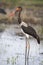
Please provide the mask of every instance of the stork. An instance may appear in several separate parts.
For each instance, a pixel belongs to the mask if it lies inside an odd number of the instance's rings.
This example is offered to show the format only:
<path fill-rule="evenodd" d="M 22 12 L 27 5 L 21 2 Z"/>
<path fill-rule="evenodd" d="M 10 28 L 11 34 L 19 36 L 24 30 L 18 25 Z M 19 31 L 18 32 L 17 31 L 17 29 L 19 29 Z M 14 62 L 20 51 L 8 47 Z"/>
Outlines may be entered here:
<path fill-rule="evenodd" d="M 25 65 L 28 65 L 28 58 L 30 46 L 31 45 L 27 42 L 29 38 L 29 34 L 30 35 L 36 39 L 39 45 L 40 43 L 40 39 L 38 35 L 34 29 L 35 28 L 31 28 L 33 27 L 27 25 L 26 23 L 21 20 L 21 16 L 20 16 L 22 11 L 22 7 L 18 6 L 20 7 L 17 7 L 15 13 L 18 12 L 18 22 L 23 33 L 26 37 L 26 44 L 25 57 Z"/>

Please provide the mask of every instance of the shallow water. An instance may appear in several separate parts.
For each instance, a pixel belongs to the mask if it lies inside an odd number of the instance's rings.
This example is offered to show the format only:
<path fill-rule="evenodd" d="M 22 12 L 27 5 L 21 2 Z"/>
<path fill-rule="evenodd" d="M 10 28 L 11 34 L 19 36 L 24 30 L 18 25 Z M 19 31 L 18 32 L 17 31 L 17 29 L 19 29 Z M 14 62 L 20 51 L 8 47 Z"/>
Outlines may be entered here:
<path fill-rule="evenodd" d="M 7 27 L 3 33 L 0 33 L 0 65 L 24 65 L 25 61 L 25 50 L 26 40 L 24 36 L 19 36 L 14 34 L 17 32 L 18 32 L 18 28 L 15 27 L 15 28 L 11 26 L 8 28 Z M 42 40 L 40 46 L 38 45 L 36 40 L 34 39 L 29 39 L 30 46 L 29 59 L 29 65 L 43 65 L 43 42 Z M 16 32 L 15 33 L 15 31 L 16 31 Z"/>

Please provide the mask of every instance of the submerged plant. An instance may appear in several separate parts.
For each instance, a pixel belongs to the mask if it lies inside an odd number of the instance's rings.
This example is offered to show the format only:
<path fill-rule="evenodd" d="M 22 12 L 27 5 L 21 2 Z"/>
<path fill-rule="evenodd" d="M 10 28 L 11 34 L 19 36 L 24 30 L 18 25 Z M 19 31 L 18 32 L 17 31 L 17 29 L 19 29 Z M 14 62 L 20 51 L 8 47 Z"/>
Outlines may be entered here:
<path fill-rule="evenodd" d="M 7 58 L 7 64 L 10 64 L 10 58 Z"/>
<path fill-rule="evenodd" d="M 18 59 L 18 56 L 14 57 L 12 57 L 11 61 L 12 65 L 16 64 L 16 60 Z"/>

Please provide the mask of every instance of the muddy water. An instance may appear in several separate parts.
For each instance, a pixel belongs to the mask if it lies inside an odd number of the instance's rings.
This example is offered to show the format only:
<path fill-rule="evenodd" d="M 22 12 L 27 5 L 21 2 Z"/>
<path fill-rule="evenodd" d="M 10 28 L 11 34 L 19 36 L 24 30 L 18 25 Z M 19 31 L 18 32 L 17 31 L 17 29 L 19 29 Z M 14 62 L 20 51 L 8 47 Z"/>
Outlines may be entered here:
<path fill-rule="evenodd" d="M 26 38 L 23 36 L 19 36 L 15 34 L 20 30 L 18 26 L 17 28 L 15 24 L 15 28 L 13 25 L 11 27 L 10 25 L 8 29 L 7 27 L 3 33 L 0 33 L 0 65 L 24 65 L 25 61 L 25 50 Z M 36 40 L 34 39 L 29 39 L 30 47 L 29 60 L 29 65 L 43 65 L 43 42 L 42 40 L 40 46 L 38 45 Z"/>

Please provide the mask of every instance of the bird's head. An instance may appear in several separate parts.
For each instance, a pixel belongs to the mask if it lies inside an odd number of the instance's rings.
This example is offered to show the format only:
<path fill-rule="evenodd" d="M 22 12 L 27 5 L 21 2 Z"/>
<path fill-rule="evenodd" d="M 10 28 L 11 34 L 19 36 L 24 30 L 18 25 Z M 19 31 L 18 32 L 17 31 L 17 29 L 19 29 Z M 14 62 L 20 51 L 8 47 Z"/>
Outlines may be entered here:
<path fill-rule="evenodd" d="M 17 12 L 21 12 L 22 11 L 22 7 L 20 6 L 16 8 L 15 13 Z"/>

